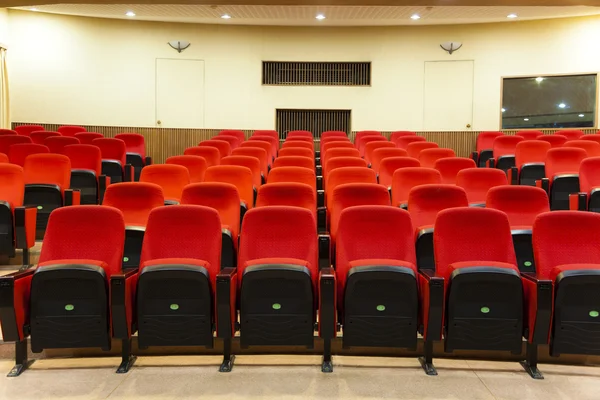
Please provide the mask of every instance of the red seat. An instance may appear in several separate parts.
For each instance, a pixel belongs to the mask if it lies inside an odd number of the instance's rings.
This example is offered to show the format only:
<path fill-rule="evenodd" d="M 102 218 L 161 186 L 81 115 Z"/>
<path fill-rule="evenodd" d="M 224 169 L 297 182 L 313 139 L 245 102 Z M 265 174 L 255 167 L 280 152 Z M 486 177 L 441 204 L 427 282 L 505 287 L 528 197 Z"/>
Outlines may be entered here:
<path fill-rule="evenodd" d="M 285 147 L 287 148 L 282 148 L 279 152 L 279 157 L 295 156 L 296 157 L 304 157 L 313 160 L 313 164 L 314 162 L 314 154 L 310 149 L 295 147 Z"/>
<path fill-rule="evenodd" d="M 127 182 L 108 185 L 105 193 L 102 205 L 106 207 L 112 207 L 121 211 L 124 220 L 125 228 L 125 240 L 121 242 L 121 246 L 124 250 L 123 256 L 120 261 L 123 268 L 136 268 L 139 266 L 145 229 L 147 224 L 150 213 L 153 209 L 163 206 L 165 201 L 161 187 L 155 184 L 142 182 Z"/>
<path fill-rule="evenodd" d="M 203 157 L 206 161 L 208 167 L 219 165 L 221 157 L 218 149 L 214 147 L 204 146 L 200 147 L 199 145 L 195 147 L 191 147 L 184 150 L 184 155 L 191 155 Z"/>
<path fill-rule="evenodd" d="M 268 136 L 272 137 L 277 140 L 279 140 L 279 133 L 275 130 L 255 130 L 252 135 L 253 136 L 257 135 L 258 136 Z"/>
<path fill-rule="evenodd" d="M 391 148 L 387 148 L 383 147 L 385 148 L 380 148 L 373 151 L 371 158 L 371 168 L 379 175 L 380 166 L 382 162 L 385 158 L 396 157 L 407 157 L 407 153 L 404 149 L 400 149 L 395 147 Z"/>
<path fill-rule="evenodd" d="M 376 141 L 374 142 L 370 142 L 365 144 L 365 153 L 364 158 L 370 166 L 372 163 L 373 153 L 378 149 L 388 148 L 397 149 L 394 143 L 387 141 Z"/>
<path fill-rule="evenodd" d="M 551 148 L 562 147 L 564 143 L 568 140 L 566 136 L 551 134 L 553 135 L 540 135 L 535 139 L 545 141 L 551 144 Z"/>
<path fill-rule="evenodd" d="M 396 347 L 416 349 L 419 307 L 416 263 L 411 220 L 407 212 L 393 207 L 364 205 L 346 208 L 340 216 L 336 246 L 337 307 L 343 331 L 343 346 Z M 402 325 L 399 330 L 400 320 Z"/>
<path fill-rule="evenodd" d="M 181 204 L 188 204 L 209 207 L 216 210 L 220 217 L 222 243 L 221 246 L 221 268 L 235 268 L 237 264 L 237 255 L 238 241 L 240 226 L 240 198 L 236 187 L 228 183 L 214 182 L 202 182 L 204 183 L 190 184 L 184 188 L 181 200 Z"/>
<path fill-rule="evenodd" d="M 46 139 L 50 137 L 62 136 L 61 134 L 57 132 L 47 131 L 37 131 L 35 132 L 31 132 L 30 137 L 33 143 L 43 145 Z"/>
<path fill-rule="evenodd" d="M 488 190 L 494 187 L 508 184 L 506 174 L 502 171 L 497 169 L 483 168 L 476 169 L 467 169 L 460 171 L 457 175 L 456 184 L 466 190 L 469 205 L 477 207 L 483 207 L 486 201 Z"/>
<path fill-rule="evenodd" d="M 39 144 L 29 143 L 23 143 L 10 146 L 8 156 L 10 163 L 18 165 L 22 167 L 25 165 L 25 161 L 28 156 L 34 154 L 41 154 L 50 152 L 48 147 Z"/>
<path fill-rule="evenodd" d="M 422 150 L 419 154 L 419 162 L 422 167 L 430 168 L 434 168 L 436 162 L 441 159 L 455 157 L 455 153 L 454 150 L 446 148 L 433 148 Z"/>
<path fill-rule="evenodd" d="M 383 159 L 379 167 L 379 175 L 378 177 L 379 183 L 391 190 L 392 184 L 393 175 L 396 170 L 401 168 L 412 167 L 419 167 L 420 165 L 419 160 L 405 156 L 399 157 L 388 157 Z"/>
<path fill-rule="evenodd" d="M 273 169 L 281 167 L 293 166 L 294 167 L 301 167 L 310 169 L 314 169 L 314 160 L 303 156 L 279 156 L 274 162 Z"/>
<path fill-rule="evenodd" d="M 69 158 L 64 155 L 39 153 L 28 156 L 25 160 L 24 167 L 25 186 L 24 205 L 38 208 L 36 224 L 36 239 L 39 240 L 43 239 L 50 214 L 55 210 L 63 206 L 76 205 L 80 205 L 80 193 L 77 191 L 67 190 L 70 188 L 71 166 Z"/>
<path fill-rule="evenodd" d="M 240 144 L 240 148 L 259 148 L 265 151 L 267 155 L 267 162 L 269 167 L 273 164 L 272 148 L 269 142 L 258 140 L 249 140 Z"/>
<path fill-rule="evenodd" d="M 250 169 L 252 173 L 253 177 L 253 184 L 255 189 L 258 190 L 262 183 L 261 170 L 260 160 L 256 157 L 236 155 L 237 156 L 230 156 L 224 157 L 221 161 L 221 165 L 236 165 L 246 167 Z"/>
<path fill-rule="evenodd" d="M 338 158 L 342 157 L 346 158 L 350 157 L 361 158 L 358 150 L 354 148 L 328 148 L 325 152 L 321 152 L 321 157 L 322 175 L 326 178 L 329 171 L 328 166 L 329 160 L 332 158 Z"/>
<path fill-rule="evenodd" d="M 401 136 L 403 137 L 396 138 L 394 142 L 398 148 L 404 149 L 406 150 L 409 144 L 417 142 L 425 142 L 428 140 L 424 137 L 420 136 Z"/>
<path fill-rule="evenodd" d="M 442 183 L 447 184 L 456 184 L 456 178 L 458 173 L 462 170 L 472 168 L 476 168 L 476 164 L 475 161 L 469 158 L 457 157 L 450 157 L 448 158 L 442 158 L 437 160 L 434 165 L 434 168 L 440 172 L 442 179 Z"/>
<path fill-rule="evenodd" d="M 312 132 L 305 130 L 295 130 L 293 131 L 289 131 L 286 136 L 286 141 L 288 138 L 297 137 L 307 137 L 313 140 L 314 136 Z"/>
<path fill-rule="evenodd" d="M 498 136 L 493 143 L 493 157 L 487 161 L 486 166 L 500 169 L 507 172 L 510 168 L 515 166 L 515 159 L 516 147 L 518 143 L 524 140 L 521 136 Z"/>
<path fill-rule="evenodd" d="M 10 146 L 17 144 L 28 143 L 32 143 L 31 138 L 26 136 L 16 135 L 6 135 L 4 136 L 0 136 L 0 153 L 8 155 Z"/>
<path fill-rule="evenodd" d="M 115 139 L 119 139 L 125 142 L 126 152 L 126 163 L 133 166 L 134 170 L 134 181 L 138 181 L 143 167 L 152 164 L 152 158 L 146 156 L 145 139 L 143 135 L 135 133 L 120 133 L 115 136 Z"/>
<path fill-rule="evenodd" d="M 102 158 L 100 149 L 96 146 L 83 144 L 69 145 L 64 147 L 63 154 L 69 158 L 71 163 L 71 180 L 70 184 L 71 188 L 79 190 L 81 194 L 80 204 L 102 204 L 102 200 L 107 186 L 110 182 L 106 176 L 102 175 Z"/>
<path fill-rule="evenodd" d="M 403 167 L 395 170 L 392 177 L 391 192 L 392 205 L 396 207 L 407 208 L 408 204 L 408 199 L 410 191 L 416 186 L 428 184 L 442 184 L 442 179 L 441 174 L 436 170 L 431 168 L 413 167 Z"/>
<path fill-rule="evenodd" d="M 205 175 L 205 182 L 219 182 L 232 184 L 237 188 L 240 198 L 242 216 L 247 209 L 248 210 L 252 209 L 254 204 L 253 173 L 249 168 L 235 165 L 220 165 L 207 168 Z"/>
<path fill-rule="evenodd" d="M 38 125 L 21 125 L 14 128 L 18 135 L 29 136 L 32 132 L 45 130 L 44 126 Z"/>
<path fill-rule="evenodd" d="M 230 145 L 231 150 L 238 148 L 241 142 L 240 139 L 236 136 L 221 134 L 219 134 L 219 135 L 215 137 L 215 139 L 227 141 Z"/>
<path fill-rule="evenodd" d="M 350 143 L 351 147 L 355 147 L 348 137 L 336 136 L 331 136 L 329 137 L 321 138 L 319 142 L 319 145 L 320 149 L 323 149 L 323 146 L 331 142 L 341 142 Z"/>
<path fill-rule="evenodd" d="M 9 135 L 17 135 L 17 132 L 14 130 L 8 129 L 4 129 L 0 128 L 0 136 Z"/>
<path fill-rule="evenodd" d="M 333 139 L 325 141 L 326 142 L 321 141 L 320 146 L 320 153 L 321 159 L 325 153 L 330 149 L 335 148 L 355 148 L 355 146 L 348 140 L 341 139 L 336 137 L 331 138 Z"/>
<path fill-rule="evenodd" d="M 520 353 L 522 348 L 524 297 L 520 274 L 516 266 L 509 222 L 505 213 L 495 210 L 482 208 L 463 207 L 443 210 L 438 215 L 435 222 L 434 238 L 435 272 L 422 270 L 420 276 L 420 288 L 422 311 L 421 320 L 425 322 L 423 335 L 425 342 L 425 363 L 430 365 L 432 354 L 432 340 L 441 340 L 441 333 L 444 332 L 446 351 L 463 350 L 499 350 Z"/>
<path fill-rule="evenodd" d="M 549 211 L 549 204 L 548 197 L 545 191 L 537 187 L 523 186 L 511 186 L 507 185 L 493 188 L 488 191 L 486 202 L 486 207 L 499 210 L 505 212 L 508 217 L 513 238 L 513 243 L 517 260 L 517 266 L 521 272 L 535 272 L 535 263 L 534 259 L 531 239 L 532 231 L 532 227 L 536 217 L 542 213 Z"/>
<path fill-rule="evenodd" d="M 273 159 L 277 158 L 279 147 L 280 147 L 279 140 L 274 138 L 270 136 L 260 135 L 254 135 L 248 140 L 251 141 L 259 141 L 266 142 L 270 144 L 270 153 Z"/>
<path fill-rule="evenodd" d="M 367 135 L 369 136 L 364 136 L 361 138 L 357 140 L 357 147 L 360 153 L 360 157 L 365 157 L 366 151 L 366 146 L 368 143 L 375 142 L 387 142 L 387 140 L 384 136 L 378 135 Z"/>
<path fill-rule="evenodd" d="M 3 163 L 9 163 L 9 159 L 7 155 L 3 153 L 0 153 L 0 164 Z"/>
<path fill-rule="evenodd" d="M 68 136 L 57 136 L 53 137 L 49 137 L 44 141 L 44 145 L 48 147 L 49 151 L 56 154 L 64 154 L 64 147 L 69 145 L 80 144 L 80 142 L 77 138 Z"/>
<path fill-rule="evenodd" d="M 377 184 L 377 178 L 375 172 L 369 168 L 357 167 L 341 167 L 330 172 L 327 178 L 327 184 L 325 188 L 327 207 L 330 211 L 333 204 L 333 192 L 336 187 L 343 184 L 352 183 L 362 183 Z"/>
<path fill-rule="evenodd" d="M 476 142 L 476 151 L 472 155 L 473 159 L 479 167 L 485 167 L 488 159 L 493 158 L 493 143 L 496 138 L 503 136 L 503 132 L 482 132 L 478 134 Z"/>
<path fill-rule="evenodd" d="M 22 249 L 23 260 L 22 265 L 29 265 L 29 249 L 35 245 L 35 238 L 36 208 L 31 208 L 27 209 L 23 207 L 24 191 L 25 186 L 24 171 L 20 166 L 5 163 L 0 165 L 0 224 L 3 228 L 0 232 L 0 256 L 12 258 L 16 255 L 15 248 Z M 3 340 L 7 340 L 6 334 Z"/>
<path fill-rule="evenodd" d="M 282 144 L 281 149 L 288 148 L 305 148 L 309 150 L 314 153 L 314 144 L 312 141 L 308 141 L 300 140 L 298 139 L 306 139 L 301 137 L 297 137 L 295 138 L 291 138 L 287 140 Z M 296 140 L 291 140 L 294 139 Z"/>
<path fill-rule="evenodd" d="M 209 147 L 213 147 L 218 149 L 220 154 L 220 158 L 226 157 L 227 156 L 231 154 L 231 148 L 230 144 L 226 141 L 218 139 L 218 137 L 214 138 L 216 139 L 209 140 L 205 140 L 199 143 L 198 146 L 203 147 L 205 146 Z"/>
<path fill-rule="evenodd" d="M 515 185 L 517 184 L 522 185 L 535 186 L 537 181 L 545 176 L 544 162 L 546 158 L 546 154 L 551 147 L 550 143 L 546 141 L 536 140 L 525 140 L 518 143 L 515 150 L 515 166 L 508 170 L 508 178 L 509 183 Z"/>
<path fill-rule="evenodd" d="M 416 133 L 411 131 L 395 131 L 390 134 L 390 141 L 395 143 L 396 140 L 401 137 L 407 137 L 416 136 Z"/>
<path fill-rule="evenodd" d="M 549 344 L 549 355 L 554 356 L 570 354 L 599 355 L 598 300 L 600 286 L 600 237 L 599 233 L 600 215 L 592 213 L 560 211 L 541 214 L 535 221 L 533 227 L 533 245 L 536 262 L 536 279 L 526 279 L 526 293 L 530 293 L 531 299 L 526 309 L 529 334 L 528 340 L 532 345 Z M 541 285 L 549 290 L 547 296 L 539 295 Z"/>
<path fill-rule="evenodd" d="M 38 267 L 19 272 L 2 278 L 3 298 L 17 299 L 10 307 L 10 318 L 2 318 L 4 341 L 17 341 L 16 367 L 13 371 L 13 376 L 20 374 L 27 366 L 27 336 L 30 336 L 31 352 L 39 353 L 46 349 L 77 348 L 95 348 L 110 349 L 113 332 L 118 332 L 121 327 L 131 326 L 132 309 L 124 304 L 132 304 L 132 297 L 135 292 L 133 282 L 124 279 L 120 266 L 123 250 L 124 226 L 122 214 L 117 209 L 95 206 L 78 206 L 58 209 L 51 215 L 45 240 L 40 254 Z M 130 296 L 121 302 L 122 308 L 111 297 L 111 280 L 123 277 L 123 289 L 127 286 Z M 121 366 L 121 372 L 126 372 L 131 362 L 128 338 L 127 343 L 123 343 L 123 357 L 127 366 Z M 24 331 L 24 326 L 31 326 L 30 332 Z"/>
<path fill-rule="evenodd" d="M 115 183 L 127 181 L 131 181 L 133 178 L 133 168 L 129 165 L 126 164 L 126 147 L 125 142 L 119 139 L 109 138 L 100 138 L 92 140 L 92 144 L 100 148 L 102 156 L 102 174 L 110 178 L 111 183 Z"/>
<path fill-rule="evenodd" d="M 354 145 L 357 149 L 361 143 L 362 139 L 367 136 L 381 136 L 382 138 L 381 132 L 377 131 L 367 130 L 363 131 L 360 131 L 356 132 L 354 139 Z"/>
<path fill-rule="evenodd" d="M 321 140 L 332 137 L 348 138 L 348 136 L 346 132 L 342 131 L 326 131 L 321 133 L 320 138 Z"/>
<path fill-rule="evenodd" d="M 205 173 L 208 166 L 206 161 L 203 157 L 190 155 L 183 155 L 181 156 L 172 156 L 166 159 L 165 164 L 171 164 L 180 165 L 186 167 L 188 171 L 190 178 L 190 183 L 194 183 L 203 182 Z"/>
<path fill-rule="evenodd" d="M 221 226 L 218 212 L 211 208 L 194 205 L 163 207 L 154 209 L 149 215 L 141 256 L 136 296 L 138 339 L 139 347 L 146 348 L 152 346 L 204 346 L 213 347 L 214 322 L 218 323 L 216 313 L 217 276 L 221 269 Z M 177 311 L 175 330 L 173 317 L 164 310 Z"/>
<path fill-rule="evenodd" d="M 572 129 L 569 129 L 565 130 L 560 130 L 555 132 L 554 134 L 556 135 L 560 135 L 564 136 L 569 140 L 576 140 L 584 136 L 584 135 L 583 131 L 579 130 Z"/>
<path fill-rule="evenodd" d="M 525 140 L 533 140 L 537 139 L 538 136 L 545 134 L 541 131 L 537 130 L 521 130 L 516 133 L 516 136 L 520 136 Z"/>
<path fill-rule="evenodd" d="M 264 182 L 268 174 L 270 157 L 269 153 L 263 149 L 258 147 L 240 147 L 232 151 L 232 156 L 247 156 L 256 158 L 259 160 L 260 164 L 262 178 L 261 181 Z"/>
<path fill-rule="evenodd" d="M 582 136 L 579 140 L 588 140 L 600 143 L 600 134 L 589 134 Z"/>
<path fill-rule="evenodd" d="M 268 184 L 275 183 L 301 183 L 309 186 L 316 192 L 316 176 L 313 169 L 301 167 L 284 166 L 272 169 L 269 174 L 267 181 Z"/>
<path fill-rule="evenodd" d="M 218 136 L 223 135 L 235 136 L 236 137 L 239 139 L 239 143 L 240 143 L 246 140 L 244 132 L 240 130 L 223 130 L 219 132 Z"/>
<path fill-rule="evenodd" d="M 157 164 L 144 167 L 140 176 L 140 182 L 143 182 L 155 184 L 161 187 L 164 197 L 166 206 L 167 205 L 179 204 L 184 187 L 190 183 L 190 177 L 188 169 L 184 166 L 173 164 Z"/>
<path fill-rule="evenodd" d="M 388 191 L 382 186 L 375 183 L 347 183 L 338 185 L 331 191 L 332 195 L 328 197 L 329 209 L 331 214 L 329 228 L 332 243 L 336 244 L 337 235 L 341 213 L 349 207 L 364 205 L 373 205 L 390 206 L 390 199 Z"/>
<path fill-rule="evenodd" d="M 594 141 L 588 140 L 570 140 L 564 143 L 563 147 L 571 147 L 580 148 L 586 151 L 588 157 L 596 157 L 600 156 L 600 143 Z"/>
<path fill-rule="evenodd" d="M 323 169 L 324 173 L 324 177 L 326 177 L 328 173 L 338 168 L 349 167 L 367 167 L 367 162 L 363 159 L 359 157 L 352 157 L 354 156 L 346 157 L 341 156 L 339 157 L 333 157 L 328 159 L 327 163 Z"/>
<path fill-rule="evenodd" d="M 60 126 L 57 130 L 60 134 L 66 137 L 73 137 L 76 133 L 86 132 L 86 128 L 85 128 L 81 126 L 70 126 L 66 125 L 68 126 Z"/>
<path fill-rule="evenodd" d="M 551 210 L 569 210 L 569 195 L 575 193 L 579 192 L 579 179 L 578 175 L 581 163 L 587 156 L 586 150 L 575 148 L 562 147 L 548 150 L 545 165 L 546 178 L 540 181 L 541 185 L 549 194 Z"/>
<path fill-rule="evenodd" d="M 80 141 L 81 144 L 92 144 L 93 140 L 97 139 L 104 138 L 103 134 L 99 133 L 91 132 L 80 132 L 82 133 L 77 133 L 73 136 L 76 138 Z"/>
<path fill-rule="evenodd" d="M 420 152 L 426 149 L 432 149 L 440 147 L 436 143 L 423 141 L 418 141 L 408 144 L 406 147 L 407 152 L 409 157 L 419 159 Z"/>
<path fill-rule="evenodd" d="M 408 208 L 412 221 L 414 229 L 413 235 L 415 243 L 417 260 L 417 265 L 419 270 L 426 269 L 435 270 L 435 265 L 433 246 L 433 235 L 435 222 L 438 214 L 443 210 L 451 208 L 464 207 L 468 207 L 468 202 L 466 192 L 461 188 L 455 185 L 439 184 L 426 184 L 413 187 L 410 191 L 408 197 Z"/>
<path fill-rule="evenodd" d="M 293 137 L 287 136 L 284 142 L 285 143 L 299 143 L 310 144 L 314 149 L 314 137 L 310 136 L 291 136 Z"/>
<path fill-rule="evenodd" d="M 270 183 L 261 187 L 258 191 L 256 203 L 256 207 L 273 206 L 290 206 L 303 208 L 309 210 L 314 216 L 316 224 L 317 203 L 315 187 L 302 183 L 290 182 L 280 182 L 278 183 Z"/>
<path fill-rule="evenodd" d="M 584 210 L 588 210 L 594 212 L 600 212 L 600 157 L 589 157 L 581 161 L 579 171 L 580 194 L 585 194 L 584 202 L 581 208 Z"/>

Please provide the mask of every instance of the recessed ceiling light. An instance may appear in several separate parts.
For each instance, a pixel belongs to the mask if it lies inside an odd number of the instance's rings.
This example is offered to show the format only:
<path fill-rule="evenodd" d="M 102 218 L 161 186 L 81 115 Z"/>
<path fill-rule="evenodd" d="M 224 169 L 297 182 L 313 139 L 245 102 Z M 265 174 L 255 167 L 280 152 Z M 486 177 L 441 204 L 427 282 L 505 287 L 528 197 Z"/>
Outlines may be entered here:
<path fill-rule="evenodd" d="M 504 108 L 502 108 L 501 111 L 503 113 L 507 110 Z"/>
<path fill-rule="evenodd" d="M 566 104 L 565 103 L 561 103 L 557 105 L 559 106 L 558 107 L 562 109 L 566 108 Z"/>
<path fill-rule="evenodd" d="M 33 7 L 34 8 L 30 8 L 29 10 L 34 12 L 39 11 L 37 8 Z"/>
<path fill-rule="evenodd" d="M 583 114 L 580 114 L 577 116 L 581 118 L 584 117 L 586 116 Z"/>
<path fill-rule="evenodd" d="M 420 15 L 416 14 L 413 14 L 410 18 L 413 20 L 419 20 L 421 18 Z"/>
<path fill-rule="evenodd" d="M 529 121 L 529 118 L 524 118 L 524 121 Z"/>
<path fill-rule="evenodd" d="M 518 15 L 513 13 L 512 13 L 508 15 L 507 14 L 507 18 L 512 19 L 514 19 L 518 17 Z"/>
<path fill-rule="evenodd" d="M 539 77 L 535 78 L 536 82 L 538 82 L 538 83 L 543 81 L 545 79 L 542 77 Z"/>
<path fill-rule="evenodd" d="M 132 11 L 127 11 L 125 15 L 129 17 L 134 17 L 137 15 Z"/>
<path fill-rule="evenodd" d="M 325 15 L 321 14 L 318 14 L 314 17 L 318 20 L 322 20 L 326 19 Z"/>
<path fill-rule="evenodd" d="M 228 14 L 224 14 L 220 16 L 222 17 L 220 18 L 225 19 L 231 19 L 232 17 Z"/>

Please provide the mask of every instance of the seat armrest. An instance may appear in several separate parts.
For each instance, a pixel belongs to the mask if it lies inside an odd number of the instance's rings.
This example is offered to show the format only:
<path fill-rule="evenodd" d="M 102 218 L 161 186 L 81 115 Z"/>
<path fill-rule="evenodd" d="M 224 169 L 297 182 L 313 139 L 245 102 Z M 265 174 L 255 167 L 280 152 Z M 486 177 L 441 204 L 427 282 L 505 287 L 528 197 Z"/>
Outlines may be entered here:
<path fill-rule="evenodd" d="M 477 151 L 475 151 L 471 153 L 471 160 L 472 158 L 475 162 L 477 166 L 478 165 L 479 155 Z"/>
<path fill-rule="evenodd" d="M 80 190 L 76 189 L 68 189 L 64 191 L 64 206 L 80 205 L 80 194 L 81 196 Z"/>
<path fill-rule="evenodd" d="M 139 270 L 137 269 L 131 269 L 112 275 L 110 279 L 110 297 L 111 315 L 113 331 L 113 337 L 120 339 L 129 339 L 136 330 L 134 324 L 136 320 L 135 315 L 135 303 L 138 274 Z"/>
<path fill-rule="evenodd" d="M 147 166 L 152 165 L 152 158 L 148 156 L 149 157 L 145 157 L 144 161 L 144 165 Z"/>
<path fill-rule="evenodd" d="M 134 169 L 132 165 L 130 164 L 125 164 L 123 168 L 123 182 L 133 182 L 134 180 Z"/>
<path fill-rule="evenodd" d="M 486 167 L 489 168 L 495 168 L 496 160 L 493 158 L 489 158 L 491 159 L 486 160 Z"/>
<path fill-rule="evenodd" d="M 319 253 L 319 268 L 320 270 L 331 267 L 331 237 L 327 234 L 319 234 L 319 245 L 318 249 Z"/>
<path fill-rule="evenodd" d="M 317 210 L 317 222 L 318 232 L 319 234 L 323 234 L 327 233 L 328 229 L 327 224 L 327 208 L 325 207 L 319 207 Z"/>
<path fill-rule="evenodd" d="M 423 326 L 423 337 L 425 341 L 441 340 L 443 329 L 444 299 L 445 295 L 444 278 L 435 276 L 435 271 L 424 269 L 419 271 L 419 291 L 421 307 L 421 322 Z"/>
<path fill-rule="evenodd" d="M 105 175 L 100 175 L 98 178 L 98 187 L 97 200 L 100 205 L 103 203 L 104 195 L 108 186 L 110 183 L 110 177 L 109 177 Z"/>
<path fill-rule="evenodd" d="M 545 279 L 538 279 L 534 273 L 521 273 L 522 282 L 524 291 L 525 311 L 525 316 L 524 320 L 527 328 L 527 339 L 529 343 L 536 344 L 545 344 L 549 342 L 549 338 L 553 312 L 553 282 Z"/>
<path fill-rule="evenodd" d="M 541 189 L 545 190 L 548 195 L 550 191 L 550 187 L 549 180 L 548 178 L 543 178 L 539 180 L 536 180 L 536 187 L 543 188 Z"/>
<path fill-rule="evenodd" d="M 575 193 L 569 194 L 569 209 L 572 211 L 586 211 L 588 203 L 588 194 L 585 192 Z"/>
<path fill-rule="evenodd" d="M 519 171 L 517 167 L 512 167 L 507 171 L 508 175 L 508 183 L 511 185 L 518 185 L 519 179 L 518 181 Z"/>
<path fill-rule="evenodd" d="M 37 208 L 33 206 L 27 206 L 23 207 L 17 207 L 14 209 L 15 223 L 15 242 L 16 248 L 23 250 L 24 258 L 23 265 L 29 264 L 29 260 L 25 260 L 26 251 L 35 245 L 36 226 L 37 212 Z"/>
<path fill-rule="evenodd" d="M 24 340 L 29 334 L 29 324 L 30 296 L 31 280 L 36 269 L 32 268 L 20 270 L 4 276 L 0 276 L 0 326 L 2 333 L 3 340 L 6 342 L 14 342 Z"/>
<path fill-rule="evenodd" d="M 332 339 L 336 337 L 337 329 L 337 318 L 336 301 L 337 297 L 336 292 L 336 278 L 334 269 L 330 267 L 320 269 L 319 280 L 319 298 L 318 321 L 318 325 L 319 337 L 326 339 Z"/>
<path fill-rule="evenodd" d="M 219 272 L 216 278 L 216 322 L 217 337 L 225 339 L 233 338 L 235 336 L 237 315 L 236 305 L 237 287 L 237 272 L 236 268 L 225 268 Z"/>

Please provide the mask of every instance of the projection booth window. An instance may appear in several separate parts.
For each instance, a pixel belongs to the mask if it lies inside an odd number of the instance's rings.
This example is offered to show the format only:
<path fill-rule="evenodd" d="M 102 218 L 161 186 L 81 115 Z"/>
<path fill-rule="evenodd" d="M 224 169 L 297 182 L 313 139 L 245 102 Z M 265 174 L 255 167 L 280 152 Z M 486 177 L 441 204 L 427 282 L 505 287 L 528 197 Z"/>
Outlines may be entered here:
<path fill-rule="evenodd" d="M 587 74 L 585 75 L 541 76 L 512 78 L 503 78 L 501 120 L 502 118 L 502 129 L 552 128 L 575 128 L 594 127 L 596 122 L 597 100 L 597 74 Z"/>

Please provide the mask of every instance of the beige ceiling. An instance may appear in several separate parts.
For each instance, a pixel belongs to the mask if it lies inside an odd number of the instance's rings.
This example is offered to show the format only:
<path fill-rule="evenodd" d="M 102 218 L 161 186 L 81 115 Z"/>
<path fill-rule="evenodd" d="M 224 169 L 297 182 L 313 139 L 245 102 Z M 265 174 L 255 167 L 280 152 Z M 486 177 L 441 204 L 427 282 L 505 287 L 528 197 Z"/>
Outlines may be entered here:
<path fill-rule="evenodd" d="M 185 5 L 113 4 L 109 5 L 97 4 L 58 4 L 56 5 L 35 5 L 36 12 L 43 12 L 104 18 L 131 19 L 124 14 L 128 11 L 134 11 L 136 20 L 194 23 L 258 25 L 329 26 L 368 26 L 454 24 L 498 22 L 596 15 L 600 15 L 600 7 L 574 6 L 557 7 L 499 6 L 488 7 L 478 6 L 467 7 L 461 6 L 444 6 L 436 7 L 414 6 L 293 6 L 225 5 L 220 6 L 198 5 Z M 318 14 L 326 15 L 326 19 L 320 22 L 314 18 Z M 420 14 L 421 20 L 413 21 L 410 17 L 414 14 Z M 507 15 L 513 13 L 519 16 L 515 19 L 508 19 Z M 233 17 L 227 20 L 220 18 L 224 13 Z M 32 7 L 20 7 L 27 10 Z"/>
<path fill-rule="evenodd" d="M 355 6 L 576 6 L 580 5 L 599 6 L 599 0 L 45 0 L 41 2 L 37 0 L 0 0 L 0 7 L 30 6 L 37 4 L 59 4 L 63 3 L 78 4 L 159 4 L 218 5 L 320 5 Z"/>

